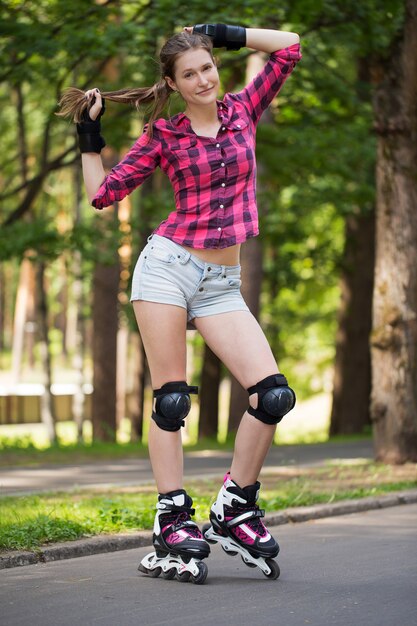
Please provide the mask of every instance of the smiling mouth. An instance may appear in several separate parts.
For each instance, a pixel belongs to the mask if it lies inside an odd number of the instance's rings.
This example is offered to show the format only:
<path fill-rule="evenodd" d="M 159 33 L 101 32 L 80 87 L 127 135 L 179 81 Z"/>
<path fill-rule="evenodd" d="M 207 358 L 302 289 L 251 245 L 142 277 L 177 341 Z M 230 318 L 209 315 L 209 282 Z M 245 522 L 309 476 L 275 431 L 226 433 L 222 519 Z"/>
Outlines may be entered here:
<path fill-rule="evenodd" d="M 201 95 L 209 92 L 214 88 L 212 87 L 208 88 L 208 89 L 198 92 L 197 95 Z"/>

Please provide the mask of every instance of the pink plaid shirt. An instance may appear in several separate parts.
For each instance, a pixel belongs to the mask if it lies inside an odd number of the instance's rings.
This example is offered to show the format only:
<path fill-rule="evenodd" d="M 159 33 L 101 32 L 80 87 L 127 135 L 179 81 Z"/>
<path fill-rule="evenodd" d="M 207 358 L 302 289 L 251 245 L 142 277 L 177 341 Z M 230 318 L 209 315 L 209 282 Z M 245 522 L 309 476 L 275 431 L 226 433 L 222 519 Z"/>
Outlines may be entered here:
<path fill-rule="evenodd" d="M 256 198 L 256 176 L 255 139 L 256 127 L 262 113 L 269 105 L 301 57 L 299 43 L 287 48 L 274 52 L 258 75 L 241 92 L 225 94 L 223 100 L 217 102 L 219 119 L 221 124 L 217 137 L 213 138 L 195 135 L 189 120 L 182 112 L 166 120 L 161 118 L 154 122 L 154 133 L 151 140 L 144 132 L 125 157 L 106 177 L 92 202 L 95 208 L 100 209 L 122 199 L 146 180 L 158 166 L 168 175 L 174 191 L 176 208 L 153 232 L 177 243 L 194 248 L 226 248 L 259 234 Z"/>

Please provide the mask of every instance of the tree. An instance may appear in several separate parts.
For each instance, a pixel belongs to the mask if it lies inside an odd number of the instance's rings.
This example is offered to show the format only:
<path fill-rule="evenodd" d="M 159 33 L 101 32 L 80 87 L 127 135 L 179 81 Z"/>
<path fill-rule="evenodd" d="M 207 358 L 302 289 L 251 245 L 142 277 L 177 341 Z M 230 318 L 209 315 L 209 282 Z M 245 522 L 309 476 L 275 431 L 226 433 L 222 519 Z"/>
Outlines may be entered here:
<path fill-rule="evenodd" d="M 333 400 L 330 424 L 330 435 L 362 433 L 366 425 L 370 425 L 371 369 L 369 339 L 372 323 L 372 297 L 374 262 L 375 217 L 374 210 L 368 213 L 348 216 L 346 220 L 345 247 L 341 277 L 341 304 L 339 310 L 333 388 Z"/>
<path fill-rule="evenodd" d="M 201 373 L 200 392 L 200 408 L 198 430 L 198 438 L 209 437 L 216 438 L 218 433 L 219 417 L 219 389 L 221 378 L 221 363 L 218 357 L 212 351 L 209 346 L 205 345 L 203 359 L 203 365 Z"/>
<path fill-rule="evenodd" d="M 333 384 L 333 394 L 330 421 L 330 435 L 362 433 L 370 426 L 371 364 L 370 344 L 369 339 L 372 326 L 372 306 L 373 280 L 375 268 L 375 207 L 364 204 L 345 218 L 345 242 L 340 276 L 341 298 L 338 319 Z M 358 100 L 367 103 L 370 99 L 370 80 L 369 63 L 365 57 L 358 60 Z M 371 185 L 374 181 L 375 156 L 370 159 L 362 161 L 362 170 L 368 170 Z"/>
<path fill-rule="evenodd" d="M 394 39 L 387 54 L 381 54 L 373 60 L 373 71 L 375 86 L 374 106 L 376 131 L 378 137 L 376 237 L 376 258 L 372 342 L 372 365 L 373 373 L 371 414 L 374 425 L 376 458 L 385 462 L 400 463 L 417 460 L 417 211 L 417 7 L 414 0 L 406 0 L 403 27 Z"/>

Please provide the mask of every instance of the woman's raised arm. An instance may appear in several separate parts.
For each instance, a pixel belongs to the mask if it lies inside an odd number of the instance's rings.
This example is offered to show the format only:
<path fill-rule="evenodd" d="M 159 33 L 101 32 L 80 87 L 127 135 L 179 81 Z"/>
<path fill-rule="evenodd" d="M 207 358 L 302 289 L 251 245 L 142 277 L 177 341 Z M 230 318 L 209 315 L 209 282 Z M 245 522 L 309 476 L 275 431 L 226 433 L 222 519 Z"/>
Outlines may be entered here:
<path fill-rule="evenodd" d="M 290 32 L 266 29 L 248 28 L 246 30 L 246 46 L 259 51 L 267 53 L 271 53 L 281 49 L 286 48 L 294 44 L 299 43 L 300 39 L 298 34 Z"/>

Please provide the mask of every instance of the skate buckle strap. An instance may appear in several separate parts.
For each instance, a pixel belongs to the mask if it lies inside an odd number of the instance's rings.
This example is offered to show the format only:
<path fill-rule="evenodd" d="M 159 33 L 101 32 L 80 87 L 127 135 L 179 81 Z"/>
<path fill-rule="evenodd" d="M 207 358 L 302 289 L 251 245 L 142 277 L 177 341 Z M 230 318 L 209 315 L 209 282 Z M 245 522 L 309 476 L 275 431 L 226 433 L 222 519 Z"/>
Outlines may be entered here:
<path fill-rule="evenodd" d="M 158 502 L 156 506 L 157 509 L 160 510 L 166 511 L 168 513 L 179 513 L 183 512 L 188 513 L 192 516 L 195 515 L 195 509 L 189 507 L 172 504 L 165 504 L 162 502 Z"/>
<path fill-rule="evenodd" d="M 186 384 L 186 383 L 182 381 L 167 383 L 162 387 L 158 389 L 154 390 L 153 394 L 155 398 L 162 396 L 173 391 L 176 392 L 181 392 L 189 394 L 198 394 L 198 386 L 190 386 Z"/>
<path fill-rule="evenodd" d="M 196 527 L 198 530 L 198 525 L 194 522 L 191 520 L 177 520 L 176 522 L 171 525 L 170 530 L 171 533 L 185 528 L 189 528 L 191 527 L 195 529 Z"/>
<path fill-rule="evenodd" d="M 261 518 L 265 516 L 265 511 L 260 509 L 253 509 L 244 512 L 237 516 L 227 522 L 228 527 L 232 528 L 241 524 L 244 522 L 252 520 L 252 519 Z"/>

